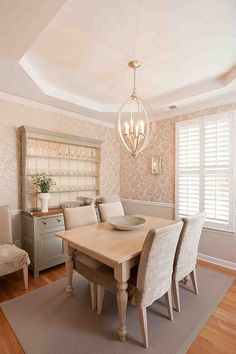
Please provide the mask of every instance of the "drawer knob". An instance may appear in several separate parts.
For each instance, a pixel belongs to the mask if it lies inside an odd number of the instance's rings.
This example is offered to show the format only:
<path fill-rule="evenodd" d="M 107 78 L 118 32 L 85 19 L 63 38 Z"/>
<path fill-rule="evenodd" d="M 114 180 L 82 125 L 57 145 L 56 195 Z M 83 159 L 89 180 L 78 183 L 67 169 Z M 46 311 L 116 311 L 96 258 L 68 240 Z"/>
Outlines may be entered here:
<path fill-rule="evenodd" d="M 46 222 L 44 220 L 43 224 L 46 225 Z"/>
<path fill-rule="evenodd" d="M 58 217 L 57 221 L 60 222 L 61 221 Z"/>

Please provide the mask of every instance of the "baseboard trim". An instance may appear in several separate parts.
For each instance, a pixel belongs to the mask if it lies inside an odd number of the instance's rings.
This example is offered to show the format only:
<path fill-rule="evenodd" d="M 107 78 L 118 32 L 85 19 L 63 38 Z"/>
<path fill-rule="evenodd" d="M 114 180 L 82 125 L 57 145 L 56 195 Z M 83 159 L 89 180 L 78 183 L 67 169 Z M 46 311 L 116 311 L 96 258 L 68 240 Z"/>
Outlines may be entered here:
<path fill-rule="evenodd" d="M 218 258 L 207 255 L 200 253 L 198 253 L 198 259 L 210 263 L 226 268 L 234 270 L 236 270 L 236 263 L 225 260 Z"/>
<path fill-rule="evenodd" d="M 170 208 L 174 208 L 174 204 L 161 202 L 147 201 L 141 200 L 129 199 L 121 198 L 121 201 L 129 203 L 138 204 L 147 205 L 151 205 L 161 207 Z"/>

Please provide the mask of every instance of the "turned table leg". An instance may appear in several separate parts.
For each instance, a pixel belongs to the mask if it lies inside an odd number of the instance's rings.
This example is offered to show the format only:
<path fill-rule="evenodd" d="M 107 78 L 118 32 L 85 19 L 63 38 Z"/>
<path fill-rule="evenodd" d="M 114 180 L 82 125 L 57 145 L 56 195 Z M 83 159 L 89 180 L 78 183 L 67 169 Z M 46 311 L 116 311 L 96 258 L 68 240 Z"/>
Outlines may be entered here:
<path fill-rule="evenodd" d="M 74 249 L 70 247 L 68 241 L 64 241 L 64 248 L 65 256 L 66 268 L 67 284 L 65 289 L 67 293 L 72 293 L 73 289 L 72 283 L 73 271 L 73 253 Z"/>
<path fill-rule="evenodd" d="M 117 300 L 119 319 L 119 333 L 120 339 L 121 341 L 125 341 L 126 336 L 127 332 L 126 321 L 126 314 L 128 297 L 127 290 L 128 285 L 127 282 L 117 282 L 117 290 L 118 288 L 117 296 Z"/>
<path fill-rule="evenodd" d="M 118 331 L 120 339 L 123 343 L 125 341 L 127 332 L 126 321 L 126 313 L 127 309 L 128 295 L 127 291 L 128 285 L 127 280 L 129 279 L 130 275 L 130 270 L 129 263 L 122 263 L 117 266 L 114 270 L 114 274 L 115 278 L 117 281 L 117 303 L 118 307 L 119 323 L 119 329 Z"/>

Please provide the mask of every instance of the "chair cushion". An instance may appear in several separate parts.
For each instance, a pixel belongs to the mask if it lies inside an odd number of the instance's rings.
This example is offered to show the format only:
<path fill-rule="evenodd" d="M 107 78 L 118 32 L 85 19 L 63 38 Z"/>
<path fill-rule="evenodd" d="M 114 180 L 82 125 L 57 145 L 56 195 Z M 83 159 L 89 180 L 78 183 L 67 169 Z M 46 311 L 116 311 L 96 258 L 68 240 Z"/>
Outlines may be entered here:
<path fill-rule="evenodd" d="M 30 260 L 28 255 L 27 252 L 19 248 L 12 244 L 3 244 L 5 245 L 0 245 L 0 276 L 2 276 L 19 270 L 19 269 L 23 268 L 24 265 L 28 265 L 30 264 Z"/>
<path fill-rule="evenodd" d="M 115 278 L 114 277 L 114 272 L 113 268 L 111 268 L 105 265 L 103 265 L 97 270 L 96 275 L 96 283 L 104 287 L 114 293 L 117 293 L 117 282 Z M 128 293 L 132 290 L 133 292 L 133 288 L 136 288 L 137 275 L 138 271 L 138 267 L 136 267 L 131 269 L 130 280 L 129 278 L 128 285 Z M 130 296 L 129 294 L 129 298 L 130 300 Z"/>
<path fill-rule="evenodd" d="M 100 262 L 85 254 L 80 251 L 76 251 L 73 258 L 74 258 L 74 262 L 78 262 L 82 263 L 87 266 L 92 268 L 93 269 L 98 269 L 101 265 L 102 267 L 102 263 L 100 263 Z"/>
<path fill-rule="evenodd" d="M 73 256 L 74 268 L 77 272 L 83 276 L 88 280 L 92 282 L 95 282 L 96 272 L 97 272 L 99 268 L 103 266 L 103 264 L 89 256 L 85 254 L 80 251 L 76 251 Z"/>

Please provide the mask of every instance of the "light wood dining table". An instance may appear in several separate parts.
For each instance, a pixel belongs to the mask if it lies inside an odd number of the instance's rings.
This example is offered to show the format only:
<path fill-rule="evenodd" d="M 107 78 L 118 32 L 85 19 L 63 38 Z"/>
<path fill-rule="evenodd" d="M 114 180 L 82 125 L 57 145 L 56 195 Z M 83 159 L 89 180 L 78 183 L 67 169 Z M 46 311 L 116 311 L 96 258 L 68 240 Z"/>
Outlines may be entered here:
<path fill-rule="evenodd" d="M 151 227 L 156 229 L 173 223 L 173 220 L 159 218 L 150 216 L 138 215 L 146 219 L 146 223 L 141 228 L 130 231 L 121 231 L 113 229 L 111 225 L 106 222 L 82 226 L 78 228 L 57 233 L 57 236 L 63 239 L 64 246 L 64 250 L 66 257 L 66 268 L 67 282 L 66 291 L 70 293 L 73 291 L 72 277 L 73 275 L 73 254 L 75 250 L 79 250 L 97 260 L 114 269 L 114 276 L 117 282 L 117 298 L 119 321 L 119 336 L 121 341 L 125 341 L 127 332 L 126 321 L 126 315 L 128 295 L 127 290 L 131 267 L 138 265 L 140 256 L 145 238 Z"/>

